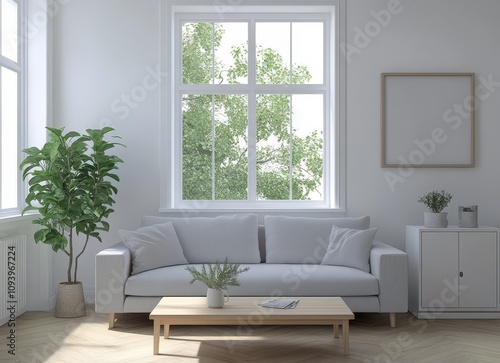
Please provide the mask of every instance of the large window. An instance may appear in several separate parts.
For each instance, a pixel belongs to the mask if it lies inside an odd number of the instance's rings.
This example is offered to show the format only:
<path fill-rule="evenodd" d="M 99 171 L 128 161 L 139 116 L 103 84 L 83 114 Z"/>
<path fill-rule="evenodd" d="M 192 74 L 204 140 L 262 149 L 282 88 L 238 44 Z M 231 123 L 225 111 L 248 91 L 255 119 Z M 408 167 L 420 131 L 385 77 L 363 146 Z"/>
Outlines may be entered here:
<path fill-rule="evenodd" d="M 4 213 L 10 210 L 17 210 L 19 206 L 19 173 L 18 169 L 20 150 L 20 129 L 22 117 L 23 71 L 23 59 L 21 43 L 19 35 L 21 30 L 21 18 L 22 2 L 18 0 L 0 0 L 0 144 L 0 212 Z"/>
<path fill-rule="evenodd" d="M 171 85 L 170 92 L 170 130 L 172 134 L 170 180 L 172 184 L 169 206 L 176 208 L 326 208 L 337 207 L 337 115 L 335 43 L 335 7 L 234 6 L 227 12 L 211 12 L 195 7 L 172 7 Z"/>

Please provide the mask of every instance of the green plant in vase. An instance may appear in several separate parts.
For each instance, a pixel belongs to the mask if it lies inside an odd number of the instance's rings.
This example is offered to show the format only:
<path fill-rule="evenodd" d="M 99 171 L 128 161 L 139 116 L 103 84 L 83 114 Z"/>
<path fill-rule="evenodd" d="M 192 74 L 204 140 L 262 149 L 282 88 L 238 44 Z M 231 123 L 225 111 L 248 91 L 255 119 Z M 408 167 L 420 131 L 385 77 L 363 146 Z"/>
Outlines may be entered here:
<path fill-rule="evenodd" d="M 62 251 L 68 258 L 67 281 L 59 284 L 55 315 L 61 317 L 73 317 L 85 315 L 82 286 L 77 277 L 79 259 L 86 250 L 90 238 L 94 238 L 101 242 L 100 231 L 109 231 L 109 224 L 106 220 L 113 211 L 112 206 L 115 202 L 112 196 L 118 192 L 114 183 L 120 181 L 115 172 L 118 168 L 118 164 L 123 162 L 118 156 L 108 154 L 112 148 L 122 144 L 106 140 L 106 135 L 114 129 L 107 127 L 100 129 L 87 129 L 85 135 L 72 131 L 65 134 L 64 129 L 48 128 L 49 139 L 41 148 L 31 147 L 22 151 L 28 156 L 20 163 L 20 168 L 23 172 L 23 180 L 28 180 L 29 187 L 23 214 L 32 210 L 39 215 L 33 222 L 41 227 L 34 233 L 34 240 L 51 246 L 54 252 Z M 77 288 L 77 292 L 68 292 L 69 295 L 77 296 L 77 302 L 62 301 L 65 290 Z M 77 235 L 84 235 L 84 243 L 82 248 L 78 250 L 75 241 Z"/>
<path fill-rule="evenodd" d="M 422 203 L 431 211 L 424 214 L 424 223 L 425 227 L 440 228 L 444 228 L 448 226 L 447 213 L 441 211 L 448 206 L 452 199 L 453 195 L 447 192 L 444 189 L 440 191 L 434 191 L 427 193 L 420 197 L 419 196 L 418 202 Z"/>
<path fill-rule="evenodd" d="M 238 279 L 239 274 L 248 271 L 250 267 L 242 268 L 241 269 L 239 264 L 233 264 L 229 263 L 227 257 L 223 264 L 218 261 L 214 264 L 203 264 L 200 271 L 191 266 L 185 267 L 192 275 L 191 284 L 198 280 L 207 286 L 207 301 L 209 307 L 219 308 L 223 306 L 224 302 L 224 294 L 227 298 L 226 303 L 229 299 L 225 289 L 229 286 L 240 286 L 240 283 Z"/>

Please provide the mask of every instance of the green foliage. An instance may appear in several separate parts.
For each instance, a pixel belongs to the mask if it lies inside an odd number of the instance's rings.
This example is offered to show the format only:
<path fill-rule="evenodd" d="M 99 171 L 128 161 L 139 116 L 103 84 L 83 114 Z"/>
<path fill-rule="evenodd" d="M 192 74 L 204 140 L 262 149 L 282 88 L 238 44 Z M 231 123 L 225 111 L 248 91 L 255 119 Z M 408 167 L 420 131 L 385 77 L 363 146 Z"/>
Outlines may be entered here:
<path fill-rule="evenodd" d="M 109 150 L 120 144 L 104 140 L 105 135 L 114 130 L 108 127 L 94 130 L 88 129 L 84 135 L 74 132 L 63 133 L 64 129 L 47 128 L 51 139 L 41 148 L 33 147 L 23 150 L 27 156 L 19 166 L 23 172 L 23 180 L 28 179 L 29 189 L 23 214 L 29 211 L 36 211 L 40 216 L 32 222 L 41 226 L 34 236 L 34 241 L 50 245 L 55 252 L 62 250 L 69 258 L 67 277 L 68 282 L 77 282 L 78 259 L 84 251 L 91 236 L 102 242 L 99 231 L 109 231 L 109 224 L 105 221 L 113 211 L 112 206 L 115 202 L 112 196 L 118 192 L 113 183 L 118 182 L 120 178 L 113 172 L 118 169 L 117 164 L 123 162 L 119 157 L 108 154 Z M 74 235 L 82 234 L 86 236 L 86 241 L 80 253 L 76 254 L 74 250 Z M 71 279 L 73 263 L 74 263 L 74 275 Z"/>
<path fill-rule="evenodd" d="M 447 207 L 451 200 L 453 196 L 449 193 L 447 193 L 444 189 L 440 191 L 433 191 L 426 194 L 422 196 L 417 201 L 423 203 L 431 212 L 436 213 L 440 213 L 443 209 Z"/>
<path fill-rule="evenodd" d="M 248 182 L 249 148 L 247 95 L 241 94 L 205 95 L 196 94 L 184 94 L 182 109 L 182 176 L 183 200 L 248 200 Z M 256 164 L 257 196 L 259 200 L 289 200 L 291 188 L 293 200 L 306 200 L 321 184 L 323 177 L 323 136 L 321 132 L 313 132 L 306 136 L 298 135 L 297 130 L 290 127 L 291 109 L 290 96 L 281 94 L 259 94 L 256 100 Z M 232 47 L 230 65 L 226 65 L 219 59 L 213 59 L 212 45 L 218 50 L 225 31 L 217 22 L 212 30 L 212 23 L 186 23 L 183 27 L 183 83 L 188 84 L 206 84 L 219 83 L 238 84 L 240 80 L 248 78 L 248 52 L 246 44 Z M 312 78 L 309 72 L 304 66 L 293 64 L 291 77 L 289 67 L 279 53 L 272 49 L 259 47 L 256 53 L 256 83 L 261 84 L 290 84 L 290 77 L 293 84 L 304 84 Z M 215 195 L 212 195 L 212 184 L 215 184 Z M 212 65 L 214 70 L 214 80 L 212 80 Z M 216 117 L 212 126 L 212 115 Z M 292 154 L 290 154 L 290 143 L 292 143 Z M 292 179 L 290 188 L 290 174 Z"/>
<path fill-rule="evenodd" d="M 217 260 L 215 264 L 202 265 L 201 272 L 191 266 L 185 268 L 192 274 L 193 278 L 190 282 L 191 284 L 197 281 L 203 282 L 208 288 L 217 289 L 225 289 L 229 286 L 241 286 L 237 278 L 240 273 L 248 271 L 249 267 L 241 269 L 239 264 L 232 264 L 228 263 L 228 259 L 226 258 L 222 266 Z"/>

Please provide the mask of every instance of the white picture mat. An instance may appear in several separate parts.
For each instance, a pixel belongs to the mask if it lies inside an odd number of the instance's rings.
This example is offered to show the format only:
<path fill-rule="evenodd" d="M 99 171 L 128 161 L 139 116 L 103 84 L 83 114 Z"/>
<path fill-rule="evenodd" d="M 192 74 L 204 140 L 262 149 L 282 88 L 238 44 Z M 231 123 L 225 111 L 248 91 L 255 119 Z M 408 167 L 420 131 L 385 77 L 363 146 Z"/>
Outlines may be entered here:
<path fill-rule="evenodd" d="M 467 167 L 474 166 L 474 87 L 474 74 L 466 73 L 462 74 L 382 74 L 382 166 L 387 167 L 410 166 L 417 167 Z"/>

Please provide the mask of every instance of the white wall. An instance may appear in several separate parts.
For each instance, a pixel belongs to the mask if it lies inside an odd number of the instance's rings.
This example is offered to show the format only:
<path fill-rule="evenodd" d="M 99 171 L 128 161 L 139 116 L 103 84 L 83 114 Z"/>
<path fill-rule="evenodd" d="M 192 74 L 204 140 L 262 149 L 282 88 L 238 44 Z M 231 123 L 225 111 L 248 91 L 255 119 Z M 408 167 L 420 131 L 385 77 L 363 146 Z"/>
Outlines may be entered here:
<path fill-rule="evenodd" d="M 479 105 L 477 116 L 477 166 L 472 169 L 417 169 L 391 192 L 383 172 L 397 170 L 380 168 L 380 114 L 379 107 L 380 91 L 379 76 L 383 72 L 474 72 L 479 76 L 500 81 L 500 49 L 498 45 L 500 2 L 492 0 L 471 1 L 467 0 L 402 0 L 399 4 L 393 0 L 347 0 L 347 43 L 355 46 L 356 27 L 363 29 L 375 19 L 371 11 L 379 12 L 389 7 L 396 11 L 384 24 L 372 29 L 373 37 L 350 57 L 347 68 L 347 216 L 371 215 L 373 226 L 379 227 L 377 238 L 404 249 L 404 228 L 406 224 L 419 224 L 423 222 L 424 205 L 416 203 L 418 196 L 430 190 L 445 188 L 455 195 L 449 210 L 450 224 L 457 224 L 458 205 L 479 204 L 479 223 L 499 227 L 498 207 L 500 203 L 498 161 L 500 146 L 496 139 L 500 132 L 499 114 L 495 105 L 499 104 L 500 88 Z M 80 279 L 84 282 L 87 298 L 91 298 L 94 285 L 94 256 L 99 250 L 116 242 L 119 228 L 137 228 L 141 215 L 157 213 L 159 206 L 159 88 L 142 93 L 143 81 L 159 63 L 159 0 L 71 0 L 61 8 L 54 21 L 54 125 L 79 130 L 111 123 L 128 147 L 117 152 L 126 162 L 120 169 L 121 179 L 115 213 L 111 219 L 112 230 L 104 236 L 105 244 L 93 243 L 81 262 Z M 65 260 L 63 255 L 58 255 L 53 279 L 59 281 L 64 278 Z M 116 103 L 122 96 L 131 95 L 144 99 L 126 111 L 123 103 Z"/>
<path fill-rule="evenodd" d="M 479 223 L 498 227 L 500 223 L 499 207 L 500 199 L 500 173 L 498 167 L 500 125 L 498 107 L 500 96 L 499 84 L 488 99 L 480 102 L 476 115 L 476 167 L 471 169 L 417 169 L 402 183 L 397 183 L 392 191 L 383 174 L 388 171 L 398 173 L 397 169 L 381 169 L 380 164 L 380 84 L 379 77 L 381 72 L 475 72 L 478 79 L 490 77 L 500 83 L 500 49 L 496 44 L 500 28 L 497 16 L 500 12 L 500 2 L 491 0 L 471 1 L 464 0 L 418 1 L 402 0 L 397 8 L 400 13 L 392 15 L 386 26 L 380 26 L 380 30 L 359 53 L 353 53 L 348 65 L 347 84 L 347 206 L 349 215 L 369 214 L 372 218 L 372 225 L 379 227 L 377 238 L 404 249 L 404 229 L 406 224 L 423 224 L 424 205 L 415 202 L 421 194 L 431 190 L 445 188 L 455 196 L 448 210 L 450 224 L 458 224 L 458 205 L 479 205 Z M 347 5 L 347 42 L 353 45 L 357 27 L 364 30 L 367 24 L 374 20 L 371 10 L 379 13 L 395 1 L 378 0 L 350 1 Z"/>
<path fill-rule="evenodd" d="M 104 246 L 94 239 L 80 260 L 79 279 L 83 282 L 87 300 L 91 300 L 94 287 L 95 254 L 106 246 L 118 242 L 117 230 L 124 228 L 135 229 L 139 224 L 141 215 L 155 213 L 159 207 L 159 84 L 154 88 L 154 77 L 150 76 L 159 64 L 159 2 L 155 0 L 73 0 L 61 7 L 60 14 L 54 18 L 54 126 L 80 131 L 90 128 L 97 128 L 105 125 L 114 127 L 126 147 L 116 149 L 117 154 L 126 162 L 120 166 L 119 175 L 122 180 L 114 208 L 115 212 L 110 219 L 112 230 L 109 234 L 103 234 Z M 56 257 L 57 266 L 54 271 L 54 280 L 64 281 L 67 265 L 67 257 L 59 253 Z M 144 93 L 143 83 L 145 79 L 150 90 Z"/>

